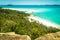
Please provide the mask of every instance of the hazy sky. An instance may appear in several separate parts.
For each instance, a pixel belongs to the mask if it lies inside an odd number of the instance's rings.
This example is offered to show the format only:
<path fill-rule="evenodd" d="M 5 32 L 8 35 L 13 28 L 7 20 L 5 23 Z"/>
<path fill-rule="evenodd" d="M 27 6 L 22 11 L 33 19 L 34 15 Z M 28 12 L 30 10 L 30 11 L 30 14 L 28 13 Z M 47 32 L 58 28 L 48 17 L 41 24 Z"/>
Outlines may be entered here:
<path fill-rule="evenodd" d="M 60 4 L 60 0 L 0 0 L 0 5 L 10 4 L 19 5 L 40 5 L 49 4 L 53 5 L 54 4 Z"/>

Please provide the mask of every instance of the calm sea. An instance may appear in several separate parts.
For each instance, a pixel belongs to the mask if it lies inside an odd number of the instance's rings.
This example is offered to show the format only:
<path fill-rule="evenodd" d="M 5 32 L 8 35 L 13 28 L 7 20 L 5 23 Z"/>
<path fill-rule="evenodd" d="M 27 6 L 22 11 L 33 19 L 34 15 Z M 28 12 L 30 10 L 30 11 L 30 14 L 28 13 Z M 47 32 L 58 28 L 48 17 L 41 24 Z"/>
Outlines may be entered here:
<path fill-rule="evenodd" d="M 0 7 L 6 8 L 10 8 L 21 9 L 22 11 L 26 11 L 36 16 L 47 20 L 57 24 L 60 25 L 60 6 L 55 5 L 55 6 L 43 5 L 14 5 L 10 6 L 4 5 L 0 5 Z"/>

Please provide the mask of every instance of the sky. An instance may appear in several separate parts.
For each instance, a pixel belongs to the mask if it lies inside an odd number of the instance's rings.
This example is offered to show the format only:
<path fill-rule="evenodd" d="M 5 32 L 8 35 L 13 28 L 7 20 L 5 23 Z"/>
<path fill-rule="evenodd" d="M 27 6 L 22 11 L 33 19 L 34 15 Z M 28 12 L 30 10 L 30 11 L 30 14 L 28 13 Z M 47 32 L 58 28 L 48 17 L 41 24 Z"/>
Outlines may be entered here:
<path fill-rule="evenodd" d="M 56 4 L 60 5 L 60 0 L 0 0 L 0 5 L 5 5 L 9 4 L 18 5 L 52 5 Z"/>

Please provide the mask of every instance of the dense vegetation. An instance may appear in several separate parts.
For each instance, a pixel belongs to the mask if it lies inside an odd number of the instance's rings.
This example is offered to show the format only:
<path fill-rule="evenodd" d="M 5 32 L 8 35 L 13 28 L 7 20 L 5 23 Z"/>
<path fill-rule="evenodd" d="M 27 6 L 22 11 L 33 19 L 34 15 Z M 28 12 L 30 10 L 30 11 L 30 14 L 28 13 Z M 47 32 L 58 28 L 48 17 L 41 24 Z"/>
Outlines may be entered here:
<path fill-rule="evenodd" d="M 22 34 L 23 36 L 23 34 L 28 35 L 32 38 L 32 40 L 40 36 L 44 35 L 48 33 L 53 33 L 59 31 L 60 31 L 60 29 L 58 29 L 50 27 L 49 28 L 43 25 L 44 24 L 39 24 L 35 22 L 30 22 L 29 23 L 28 18 L 25 18 L 31 14 L 28 14 L 24 12 L 13 10 L 8 9 L 4 9 L 0 8 L 0 32 L 5 32 L 3 33 L 8 32 L 14 32 L 18 34 Z"/>

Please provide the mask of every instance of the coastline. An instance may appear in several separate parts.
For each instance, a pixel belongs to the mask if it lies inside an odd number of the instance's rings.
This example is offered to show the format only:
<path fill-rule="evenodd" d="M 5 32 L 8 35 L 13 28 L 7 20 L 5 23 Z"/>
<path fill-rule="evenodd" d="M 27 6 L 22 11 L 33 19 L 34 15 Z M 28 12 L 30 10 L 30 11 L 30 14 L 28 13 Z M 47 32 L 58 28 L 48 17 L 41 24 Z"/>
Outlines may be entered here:
<path fill-rule="evenodd" d="M 52 27 L 59 28 L 60 30 L 60 25 L 54 23 L 49 21 L 36 16 L 32 15 L 28 16 L 29 19 L 27 19 L 31 22 L 37 21 L 36 22 L 44 25 L 48 27 Z M 5 9 L 9 9 L 14 10 L 23 11 L 25 11 L 20 9 L 14 8 L 3 8 Z M 28 13 L 28 12 L 29 11 L 25 12 Z M 34 21 L 31 20 L 32 18 L 33 20 Z M 26 10 L 26 9 L 25 8 L 25 10 Z M 32 11 L 31 10 L 31 12 L 32 12 Z"/>
<path fill-rule="evenodd" d="M 48 27 L 50 27 L 59 28 L 60 30 L 60 25 L 58 25 L 54 23 L 49 21 L 36 16 L 32 16 L 32 15 L 28 17 L 30 22 L 34 22 L 35 21 L 37 23 L 42 24 Z M 31 21 L 31 19 L 32 19 L 32 20 Z"/>

